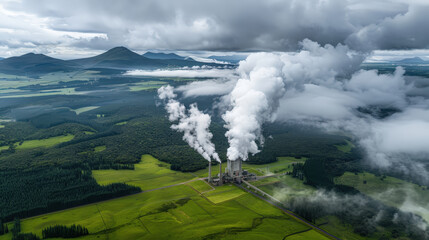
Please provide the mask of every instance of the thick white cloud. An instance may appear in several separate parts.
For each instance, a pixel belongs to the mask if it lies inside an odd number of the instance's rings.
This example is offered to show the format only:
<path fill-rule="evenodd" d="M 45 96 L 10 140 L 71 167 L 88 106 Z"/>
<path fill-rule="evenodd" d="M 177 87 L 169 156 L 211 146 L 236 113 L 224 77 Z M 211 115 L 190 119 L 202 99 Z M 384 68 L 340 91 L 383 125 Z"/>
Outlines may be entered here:
<path fill-rule="evenodd" d="M 384 121 L 380 121 L 374 124 L 373 123 L 374 139 L 380 150 L 389 154 L 405 153 L 408 154 L 425 154 L 429 156 L 429 132 L 429 110 L 409 107 L 410 108 L 401 113 L 396 114 Z"/>
<path fill-rule="evenodd" d="M 393 75 L 387 74 L 379 75 L 376 70 L 366 71 L 362 70 L 354 74 L 350 80 L 346 82 L 345 89 L 352 92 L 351 95 L 352 95 L 367 105 L 380 105 L 387 107 L 403 108 L 407 105 L 405 96 L 407 90 L 411 89 L 411 86 L 406 84 L 404 77 L 405 70 L 399 66 Z"/>
<path fill-rule="evenodd" d="M 291 91 L 287 93 L 285 97 L 281 99 L 277 118 L 282 121 L 295 120 L 308 120 L 321 121 L 343 119 L 347 119 L 353 116 L 352 110 L 362 104 L 359 100 L 340 90 L 317 85 L 311 84 L 305 84 L 303 91 Z"/>
<path fill-rule="evenodd" d="M 188 68 L 169 70 L 162 69 L 154 70 L 134 70 L 126 72 L 125 75 L 136 76 L 145 76 L 166 77 L 171 77 L 194 78 L 218 78 L 233 77 L 234 70 L 230 69 L 226 69 L 210 68 L 211 69 L 202 68 L 196 67 L 198 68 Z"/>
<path fill-rule="evenodd" d="M 227 94 L 232 91 L 236 81 L 232 78 L 231 80 L 216 80 L 196 81 L 186 85 L 179 86 L 176 90 L 182 92 L 184 92 L 183 93 L 185 97 L 206 96 L 219 95 L 223 95 Z"/>

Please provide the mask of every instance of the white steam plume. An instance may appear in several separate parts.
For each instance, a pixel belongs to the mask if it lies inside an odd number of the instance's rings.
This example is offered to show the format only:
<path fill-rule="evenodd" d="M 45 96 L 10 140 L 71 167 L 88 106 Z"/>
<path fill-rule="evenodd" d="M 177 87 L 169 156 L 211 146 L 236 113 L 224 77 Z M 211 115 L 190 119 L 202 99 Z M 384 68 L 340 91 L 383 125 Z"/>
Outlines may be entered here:
<path fill-rule="evenodd" d="M 303 50 L 295 54 L 284 53 L 280 54 L 266 53 L 251 54 L 246 60 L 241 62 L 238 70 L 240 77 L 231 93 L 226 98 L 229 102 L 230 109 L 222 116 L 228 130 L 226 134 L 230 145 L 227 153 L 228 159 L 235 160 L 239 158 L 247 160 L 249 153 L 254 154 L 259 153 L 257 141 L 263 144 L 261 128 L 266 121 L 275 121 L 280 99 L 284 96 L 288 87 L 300 89 L 306 83 L 312 82 L 321 84 L 336 85 L 336 77 L 344 77 L 356 70 L 362 61 L 363 57 L 350 51 L 346 46 L 341 45 L 335 46 L 327 45 L 323 47 L 316 43 L 306 39 L 301 43 Z"/>
<path fill-rule="evenodd" d="M 183 139 L 185 141 L 209 162 L 213 159 L 219 162 L 221 161 L 215 150 L 215 145 L 211 142 L 212 134 L 209 130 L 211 120 L 210 116 L 199 111 L 195 103 L 190 105 L 190 109 L 186 110 L 185 106 L 175 99 L 174 88 L 169 85 L 158 88 L 158 95 L 161 100 L 166 100 L 167 102 L 165 108 L 169 115 L 169 120 L 173 122 L 178 121 L 178 123 L 171 126 L 171 128 L 179 132 L 184 132 Z"/>

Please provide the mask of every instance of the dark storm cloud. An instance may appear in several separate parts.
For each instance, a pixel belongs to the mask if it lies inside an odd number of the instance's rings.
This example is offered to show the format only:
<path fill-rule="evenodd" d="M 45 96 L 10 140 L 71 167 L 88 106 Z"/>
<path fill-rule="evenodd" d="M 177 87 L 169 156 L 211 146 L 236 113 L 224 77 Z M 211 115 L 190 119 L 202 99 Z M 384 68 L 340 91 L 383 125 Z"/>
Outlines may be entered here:
<path fill-rule="evenodd" d="M 307 38 L 322 44 L 330 44 L 347 43 L 351 48 L 368 50 L 379 49 L 394 49 L 427 48 L 429 41 L 429 33 L 423 29 L 429 21 L 429 5 L 423 1 L 390 0 L 386 1 L 328 0 L 284 0 L 251 1 L 245 0 L 225 1 L 221 0 L 197 1 L 158 1 L 154 0 L 142 1 L 115 1 L 111 0 L 75 1 L 44 0 L 38 1 L 25 0 L 19 1 L 5 1 L 0 4 L 1 18 L 0 29 L 4 29 L 0 38 L 3 46 L 21 44 L 23 48 L 30 49 L 27 43 L 36 38 L 32 43 L 36 46 L 58 44 L 66 48 L 78 50 L 78 46 L 93 49 L 123 45 L 138 50 L 152 49 L 244 51 L 249 50 L 287 51 L 299 48 L 298 42 Z"/>

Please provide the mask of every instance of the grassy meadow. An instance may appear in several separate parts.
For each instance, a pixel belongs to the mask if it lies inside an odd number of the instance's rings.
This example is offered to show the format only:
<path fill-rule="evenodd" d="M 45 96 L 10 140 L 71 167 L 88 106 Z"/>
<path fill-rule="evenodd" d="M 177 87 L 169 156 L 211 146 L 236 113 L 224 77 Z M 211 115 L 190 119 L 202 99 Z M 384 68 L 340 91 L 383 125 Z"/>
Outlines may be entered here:
<path fill-rule="evenodd" d="M 170 165 L 160 161 L 149 155 L 143 155 L 140 163 L 134 165 L 136 170 L 93 170 L 93 175 L 99 184 L 104 185 L 115 183 L 124 183 L 140 187 L 143 190 L 147 190 L 162 187 L 187 181 L 195 178 L 195 176 L 189 173 L 186 173 L 170 170 Z"/>
<path fill-rule="evenodd" d="M 346 142 L 346 144 L 342 145 L 335 145 L 335 146 L 338 150 L 343 152 L 346 153 L 350 153 L 353 147 L 354 149 L 355 145 L 351 142 L 347 140 L 345 140 Z"/>
<path fill-rule="evenodd" d="M 152 89 L 156 89 L 162 86 L 163 85 L 167 84 L 167 82 L 161 81 L 142 81 L 144 82 L 139 82 L 129 87 L 130 91 L 139 91 Z"/>
<path fill-rule="evenodd" d="M 71 141 L 74 137 L 75 136 L 71 134 L 67 134 L 67 135 L 58 136 L 44 139 L 30 140 L 24 141 L 21 143 L 15 143 L 14 146 L 15 144 L 17 150 L 24 149 L 28 149 L 42 147 L 51 147 L 61 143 Z"/>
<path fill-rule="evenodd" d="M 285 156 L 287 157 L 278 157 L 276 162 L 265 164 L 256 165 L 254 164 L 249 164 L 245 162 L 243 164 L 243 169 L 245 169 L 249 171 L 258 175 L 265 175 L 276 174 L 285 172 L 290 171 L 292 171 L 292 164 L 295 163 L 304 163 L 306 160 L 306 158 L 299 158 L 291 157 Z"/>

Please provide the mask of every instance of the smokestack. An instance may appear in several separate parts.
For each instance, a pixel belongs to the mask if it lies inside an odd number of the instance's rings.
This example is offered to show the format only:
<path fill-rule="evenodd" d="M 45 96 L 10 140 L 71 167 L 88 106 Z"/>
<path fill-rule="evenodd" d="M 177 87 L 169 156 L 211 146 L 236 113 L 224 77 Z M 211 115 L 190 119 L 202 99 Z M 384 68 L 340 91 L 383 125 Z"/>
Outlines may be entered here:
<path fill-rule="evenodd" d="M 211 183 L 212 181 L 211 175 L 212 177 L 211 168 L 211 161 L 209 161 L 208 177 L 208 182 Z"/>
<path fill-rule="evenodd" d="M 219 185 L 222 185 L 223 181 L 222 183 L 222 164 L 223 163 L 219 162 Z"/>

